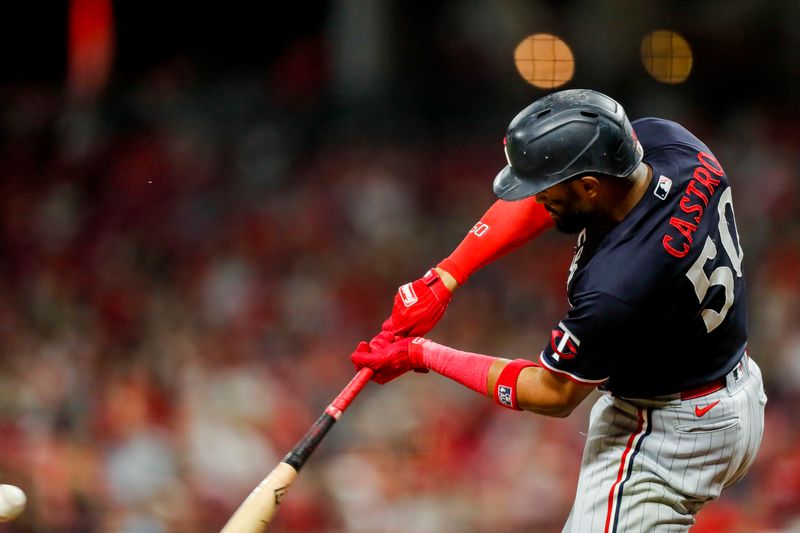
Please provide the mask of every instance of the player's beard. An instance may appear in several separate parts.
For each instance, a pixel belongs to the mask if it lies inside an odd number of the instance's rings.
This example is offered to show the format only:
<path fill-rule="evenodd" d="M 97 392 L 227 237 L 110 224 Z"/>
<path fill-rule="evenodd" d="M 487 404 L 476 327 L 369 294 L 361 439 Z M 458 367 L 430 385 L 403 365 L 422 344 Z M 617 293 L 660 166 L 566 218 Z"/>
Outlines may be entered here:
<path fill-rule="evenodd" d="M 588 213 L 574 211 L 576 212 L 562 212 L 555 220 L 556 229 L 564 233 L 571 234 L 576 234 L 585 228 L 591 225 L 595 221 L 593 216 Z"/>

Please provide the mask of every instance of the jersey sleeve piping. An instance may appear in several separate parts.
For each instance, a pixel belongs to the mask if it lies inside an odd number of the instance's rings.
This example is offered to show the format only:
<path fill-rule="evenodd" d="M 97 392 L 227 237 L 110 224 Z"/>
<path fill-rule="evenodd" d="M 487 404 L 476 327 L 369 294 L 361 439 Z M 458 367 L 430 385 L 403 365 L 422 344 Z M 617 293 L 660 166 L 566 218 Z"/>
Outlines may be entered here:
<path fill-rule="evenodd" d="M 601 379 L 589 379 L 578 376 L 574 374 L 554 367 L 547 363 L 542 353 L 540 353 L 539 362 L 544 368 L 553 373 L 558 374 L 574 382 L 584 385 L 599 385 L 608 381 L 609 377 Z"/>

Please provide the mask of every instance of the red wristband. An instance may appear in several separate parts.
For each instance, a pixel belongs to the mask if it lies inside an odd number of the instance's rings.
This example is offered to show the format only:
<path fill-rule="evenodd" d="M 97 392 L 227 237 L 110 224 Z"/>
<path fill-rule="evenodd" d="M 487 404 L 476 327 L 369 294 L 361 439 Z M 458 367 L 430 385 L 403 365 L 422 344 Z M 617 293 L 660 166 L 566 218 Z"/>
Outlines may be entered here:
<path fill-rule="evenodd" d="M 494 400 L 500 405 L 518 411 L 523 410 L 518 406 L 517 397 L 517 382 L 519 375 L 524 368 L 535 366 L 540 366 L 536 363 L 525 359 L 516 359 L 507 364 L 501 372 L 496 382 L 494 392 Z"/>

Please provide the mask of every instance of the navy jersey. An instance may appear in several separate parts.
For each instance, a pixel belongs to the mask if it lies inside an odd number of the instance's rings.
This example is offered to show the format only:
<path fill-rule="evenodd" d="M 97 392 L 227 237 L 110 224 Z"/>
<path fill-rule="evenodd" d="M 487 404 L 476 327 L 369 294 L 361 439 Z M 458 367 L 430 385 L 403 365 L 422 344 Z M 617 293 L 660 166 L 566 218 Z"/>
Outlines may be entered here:
<path fill-rule="evenodd" d="M 631 123 L 644 149 L 644 160 L 653 170 L 650 188 L 620 224 L 607 231 L 589 227 L 580 232 L 568 280 L 569 312 L 551 333 L 551 338 L 540 357 L 540 362 L 551 370 L 581 382 L 597 384 L 619 396 L 646 397 L 671 394 L 701 386 L 727 374 L 742 356 L 746 343 L 746 296 L 742 265 L 743 253 L 735 223 L 730 185 L 723 169 L 706 145 L 680 125 L 663 119 L 645 118 Z"/>

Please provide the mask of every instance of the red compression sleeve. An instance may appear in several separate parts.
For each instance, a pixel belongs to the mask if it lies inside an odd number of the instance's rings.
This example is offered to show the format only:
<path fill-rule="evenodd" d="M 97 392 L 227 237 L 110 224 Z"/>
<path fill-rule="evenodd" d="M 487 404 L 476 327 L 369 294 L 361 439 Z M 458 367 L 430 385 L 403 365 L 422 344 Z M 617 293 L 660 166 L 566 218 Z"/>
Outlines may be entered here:
<path fill-rule="evenodd" d="M 489 370 L 496 357 L 461 351 L 426 340 L 419 343 L 410 345 L 410 349 L 421 349 L 420 357 L 424 366 L 469 388 L 483 395 L 488 395 L 487 381 Z"/>
<path fill-rule="evenodd" d="M 514 201 L 497 200 L 473 227 L 452 254 L 437 265 L 452 275 L 461 286 L 478 269 L 512 251 L 540 234 L 554 225 L 554 221 L 541 204 L 537 203 L 534 196 Z"/>

